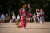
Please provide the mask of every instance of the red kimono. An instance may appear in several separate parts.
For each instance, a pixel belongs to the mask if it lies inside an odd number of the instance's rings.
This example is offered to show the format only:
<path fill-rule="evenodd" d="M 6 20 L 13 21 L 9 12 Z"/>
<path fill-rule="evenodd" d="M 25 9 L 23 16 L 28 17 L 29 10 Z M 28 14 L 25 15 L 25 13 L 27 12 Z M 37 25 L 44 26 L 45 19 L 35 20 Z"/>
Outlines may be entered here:
<path fill-rule="evenodd" d="M 30 12 L 25 12 L 27 11 L 22 12 L 24 11 L 19 11 L 19 12 L 21 16 L 21 27 L 24 28 L 26 27 L 26 16 L 29 17 L 31 16 Z"/>

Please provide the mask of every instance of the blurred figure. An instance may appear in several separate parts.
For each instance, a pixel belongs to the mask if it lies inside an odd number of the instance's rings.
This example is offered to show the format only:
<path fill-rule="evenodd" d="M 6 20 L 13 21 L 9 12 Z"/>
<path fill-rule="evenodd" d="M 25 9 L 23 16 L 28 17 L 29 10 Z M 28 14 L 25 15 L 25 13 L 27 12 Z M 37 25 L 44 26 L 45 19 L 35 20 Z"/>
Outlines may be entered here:
<path fill-rule="evenodd" d="M 40 11 L 40 23 L 43 24 L 44 20 L 44 13 L 42 9 Z"/>
<path fill-rule="evenodd" d="M 8 21 L 9 17 L 8 14 L 6 14 L 6 18 Z"/>
<path fill-rule="evenodd" d="M 2 17 L 1 22 L 4 22 L 5 18 L 5 15 L 3 13 L 1 16 L 1 19 Z"/>
<path fill-rule="evenodd" d="M 20 21 L 20 17 L 18 13 L 17 20 L 17 22 Z"/>
<path fill-rule="evenodd" d="M 7 13 L 6 16 L 5 23 L 9 22 L 10 20 L 9 16 L 8 15 Z"/>
<path fill-rule="evenodd" d="M 36 22 L 36 14 L 34 12 L 33 18 L 35 24 Z"/>
<path fill-rule="evenodd" d="M 19 12 L 21 16 L 21 26 L 22 28 L 26 28 L 26 16 L 29 17 L 30 17 L 31 14 L 30 13 L 31 9 L 29 9 L 28 13 L 25 8 L 26 7 L 24 7 L 20 9 Z"/>
<path fill-rule="evenodd" d="M 37 9 L 36 10 L 38 22 L 39 24 L 40 20 L 40 11 L 41 10 Z"/>
<path fill-rule="evenodd" d="M 13 22 L 14 22 L 16 18 L 15 14 L 13 14 L 12 18 Z"/>

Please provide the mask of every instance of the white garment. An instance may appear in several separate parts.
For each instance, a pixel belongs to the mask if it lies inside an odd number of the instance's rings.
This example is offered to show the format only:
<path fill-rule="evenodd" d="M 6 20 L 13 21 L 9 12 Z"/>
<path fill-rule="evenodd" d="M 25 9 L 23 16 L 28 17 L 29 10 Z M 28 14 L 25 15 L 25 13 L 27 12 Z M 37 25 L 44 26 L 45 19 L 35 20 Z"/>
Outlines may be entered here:
<path fill-rule="evenodd" d="M 20 19 L 20 16 L 18 14 L 17 19 Z"/>
<path fill-rule="evenodd" d="M 12 19 L 16 19 L 16 16 L 12 16 Z"/>
<path fill-rule="evenodd" d="M 40 16 L 40 12 L 37 12 L 37 16 Z"/>
<path fill-rule="evenodd" d="M 40 14 L 44 15 L 44 12 L 40 12 Z"/>
<path fill-rule="evenodd" d="M 5 15 L 1 15 L 1 18 L 4 19 L 5 19 Z"/>

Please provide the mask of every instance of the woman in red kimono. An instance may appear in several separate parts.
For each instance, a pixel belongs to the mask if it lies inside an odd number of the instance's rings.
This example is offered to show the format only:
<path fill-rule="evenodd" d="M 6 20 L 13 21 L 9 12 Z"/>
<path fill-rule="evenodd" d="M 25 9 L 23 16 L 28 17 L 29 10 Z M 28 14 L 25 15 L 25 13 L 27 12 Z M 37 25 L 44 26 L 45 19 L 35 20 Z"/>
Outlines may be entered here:
<path fill-rule="evenodd" d="M 31 16 L 30 11 L 32 9 L 29 9 L 28 13 L 26 10 L 25 12 L 25 7 L 24 7 L 20 9 L 19 12 L 21 16 L 21 27 L 24 28 L 26 27 L 26 16 L 29 17 Z"/>

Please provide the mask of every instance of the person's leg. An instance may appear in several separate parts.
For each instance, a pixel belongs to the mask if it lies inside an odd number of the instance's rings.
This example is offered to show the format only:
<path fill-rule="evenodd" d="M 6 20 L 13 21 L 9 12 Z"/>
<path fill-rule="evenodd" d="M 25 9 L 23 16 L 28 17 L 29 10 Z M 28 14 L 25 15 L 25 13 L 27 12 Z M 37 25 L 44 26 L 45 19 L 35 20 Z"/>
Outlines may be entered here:
<path fill-rule="evenodd" d="M 43 24 L 45 21 L 44 16 L 43 18 Z"/>
<path fill-rule="evenodd" d="M 40 22 L 40 18 L 38 18 L 38 24 Z"/>
<path fill-rule="evenodd" d="M 10 23 L 14 22 L 12 21 L 14 20 L 10 19 Z"/>
<path fill-rule="evenodd" d="M 39 17 L 38 19 L 38 24 L 39 22 Z"/>
<path fill-rule="evenodd" d="M 30 18 L 30 22 L 31 24 L 31 20 Z"/>
<path fill-rule="evenodd" d="M 42 18 L 40 22 L 42 25 L 43 23 Z"/>
<path fill-rule="evenodd" d="M 35 18 L 35 22 L 36 24 L 36 20 Z"/>
<path fill-rule="evenodd" d="M 11 20 L 10 18 L 10 22 L 11 24 Z"/>
<path fill-rule="evenodd" d="M 34 18 L 34 23 L 36 23 L 36 20 Z"/>
<path fill-rule="evenodd" d="M 43 23 L 45 23 L 45 19 L 43 19 Z"/>
<path fill-rule="evenodd" d="M 40 23 L 43 24 L 43 17 L 40 17 Z"/>
<path fill-rule="evenodd" d="M 42 17 L 42 23 L 44 23 L 44 17 Z"/>
<path fill-rule="evenodd" d="M 35 19 L 33 19 L 34 21 L 35 24 Z"/>

